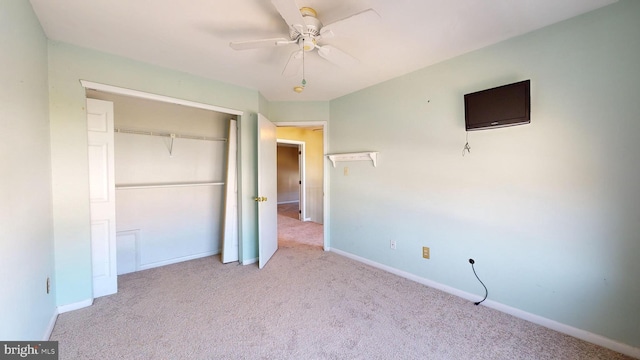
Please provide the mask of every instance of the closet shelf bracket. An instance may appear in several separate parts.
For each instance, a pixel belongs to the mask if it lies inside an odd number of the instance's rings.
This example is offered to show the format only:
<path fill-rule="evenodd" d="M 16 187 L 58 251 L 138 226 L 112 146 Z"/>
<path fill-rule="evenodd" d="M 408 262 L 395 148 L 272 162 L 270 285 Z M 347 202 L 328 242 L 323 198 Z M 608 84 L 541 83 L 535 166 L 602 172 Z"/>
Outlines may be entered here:
<path fill-rule="evenodd" d="M 171 133 L 170 136 L 170 141 L 169 154 L 171 158 L 172 156 L 173 147 L 175 136 L 176 138 L 176 134 Z"/>

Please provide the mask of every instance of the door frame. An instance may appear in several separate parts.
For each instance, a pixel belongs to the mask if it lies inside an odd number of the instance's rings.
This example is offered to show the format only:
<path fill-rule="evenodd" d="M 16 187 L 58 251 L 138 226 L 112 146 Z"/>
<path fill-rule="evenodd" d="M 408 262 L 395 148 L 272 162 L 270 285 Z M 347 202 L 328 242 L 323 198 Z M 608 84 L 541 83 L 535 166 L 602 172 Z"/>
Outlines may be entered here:
<path fill-rule="evenodd" d="M 299 152 L 298 161 L 299 192 L 299 220 L 304 222 L 310 220 L 306 218 L 306 187 L 305 164 L 306 160 L 305 149 L 305 141 L 300 141 L 284 139 L 278 139 L 276 140 L 277 144 L 282 144 L 295 145 Z"/>
<path fill-rule="evenodd" d="M 306 121 L 284 122 L 273 122 L 278 127 L 322 127 L 323 133 L 323 196 L 323 247 L 324 251 L 330 251 L 330 235 L 328 230 L 330 227 L 330 186 L 328 177 L 330 169 L 330 163 L 326 155 L 328 153 L 329 133 L 329 125 L 328 121 Z"/>

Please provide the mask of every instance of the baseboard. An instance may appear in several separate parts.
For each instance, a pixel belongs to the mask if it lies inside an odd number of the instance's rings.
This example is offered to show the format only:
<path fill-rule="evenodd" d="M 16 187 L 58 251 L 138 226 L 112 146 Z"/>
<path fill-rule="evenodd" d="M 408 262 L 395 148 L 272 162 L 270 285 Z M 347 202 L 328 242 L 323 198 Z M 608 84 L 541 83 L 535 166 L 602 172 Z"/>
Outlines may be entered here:
<path fill-rule="evenodd" d="M 58 306 L 57 309 L 57 313 L 60 314 L 72 311 L 91 306 L 93 303 L 93 299 L 87 299 L 82 301 L 70 304 Z"/>
<path fill-rule="evenodd" d="M 248 265 L 253 264 L 257 262 L 258 262 L 259 258 L 255 258 L 251 259 L 243 260 L 241 264 L 244 265 Z"/>
<path fill-rule="evenodd" d="M 299 201 L 297 200 L 293 200 L 291 201 L 287 201 L 277 202 L 277 205 L 287 204 L 294 203 L 299 203 Z"/>
<path fill-rule="evenodd" d="M 546 318 L 490 300 L 486 300 L 481 304 L 488 307 L 516 317 L 545 327 L 574 337 L 618 352 L 632 357 L 640 359 L 640 349 L 611 339 Z M 409 273 L 347 252 L 333 248 L 329 251 L 351 259 L 408 279 L 419 283 L 471 301 L 477 301 L 479 296 Z"/>
<path fill-rule="evenodd" d="M 43 341 L 49 341 L 50 338 L 56 323 L 58 315 L 58 311 L 56 307 L 53 313 L 48 325 L 46 329 L 43 337 Z"/>
<path fill-rule="evenodd" d="M 144 265 L 140 265 L 137 271 L 144 270 L 169 265 L 182 262 L 196 259 L 211 256 L 216 255 L 220 253 L 219 251 L 211 251 L 209 252 L 199 253 L 197 254 L 175 258 L 157 262 L 149 263 Z"/>

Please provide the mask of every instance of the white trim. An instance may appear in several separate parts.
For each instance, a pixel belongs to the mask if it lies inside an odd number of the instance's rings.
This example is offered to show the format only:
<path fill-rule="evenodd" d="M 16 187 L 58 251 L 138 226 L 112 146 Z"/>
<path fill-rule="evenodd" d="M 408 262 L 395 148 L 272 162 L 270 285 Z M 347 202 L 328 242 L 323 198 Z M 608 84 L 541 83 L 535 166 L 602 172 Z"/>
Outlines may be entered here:
<path fill-rule="evenodd" d="M 636 358 L 640 358 L 640 349 L 614 340 L 543 317 L 490 300 L 485 300 L 482 304 L 488 307 L 516 317 L 545 327 L 574 337 Z M 471 301 L 478 301 L 478 296 L 425 278 L 420 277 L 414 274 L 355 255 L 351 253 L 336 249 L 329 250 L 337 254 L 405 278 L 419 283 Z"/>
<path fill-rule="evenodd" d="M 235 115 L 242 115 L 243 111 L 216 106 L 192 101 L 174 98 L 172 97 L 154 94 L 131 89 L 124 88 L 105 84 L 97 83 L 85 80 L 80 80 L 81 85 L 85 88 L 95 90 L 122 95 L 146 99 L 181 105 L 224 113 Z"/>
<path fill-rule="evenodd" d="M 93 304 L 93 298 L 89 299 L 87 299 L 82 301 L 70 304 L 58 306 L 57 309 L 58 314 L 60 314 L 80 309 L 94 305 Z"/>
<path fill-rule="evenodd" d="M 47 342 L 50 338 L 56 323 L 58 315 L 58 311 L 57 308 L 55 308 L 51 318 L 48 325 L 46 329 L 42 340 Z"/>
<path fill-rule="evenodd" d="M 186 256 L 175 258 L 167 260 L 150 263 L 139 266 L 138 270 L 145 270 L 158 267 L 169 265 L 182 262 L 210 256 L 216 255 L 220 253 L 219 249 L 218 251 L 212 251 Z"/>
<path fill-rule="evenodd" d="M 299 203 L 299 200 L 294 200 L 290 201 L 286 201 L 278 202 L 276 203 L 279 205 L 294 203 Z"/>
<path fill-rule="evenodd" d="M 323 201 L 323 249 L 328 252 L 330 248 L 330 234 L 328 230 L 330 227 L 330 193 L 329 174 L 330 166 L 329 168 L 330 161 L 323 155 L 323 192 L 324 196 Z M 297 127 L 322 126 L 323 130 L 323 149 L 324 153 L 328 153 L 329 135 L 329 125 L 328 121 L 300 121 L 296 122 L 273 122 L 278 127 Z"/>

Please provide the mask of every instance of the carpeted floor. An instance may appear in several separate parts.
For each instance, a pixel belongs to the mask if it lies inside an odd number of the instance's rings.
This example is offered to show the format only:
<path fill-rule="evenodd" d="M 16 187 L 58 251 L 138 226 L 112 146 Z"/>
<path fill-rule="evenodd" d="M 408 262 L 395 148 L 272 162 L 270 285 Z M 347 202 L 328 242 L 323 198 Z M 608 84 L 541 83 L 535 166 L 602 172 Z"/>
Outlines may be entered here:
<path fill-rule="evenodd" d="M 323 225 L 315 223 L 310 221 L 302 222 L 298 219 L 298 203 L 285 204 L 278 205 L 278 243 L 279 247 L 290 247 L 299 244 L 304 244 L 320 248 L 323 248 Z"/>
<path fill-rule="evenodd" d="M 321 249 L 314 241 L 296 241 L 295 233 L 303 234 L 304 230 L 288 229 L 288 239 L 280 239 L 281 246 L 265 268 L 260 271 L 255 265 L 222 264 L 218 257 L 209 257 L 120 276 L 118 294 L 96 299 L 94 306 L 59 315 L 51 339 L 59 341 L 60 359 L 456 359 L 631 359 L 620 354 L 470 302 Z M 290 225 L 306 226 L 310 224 L 299 222 Z"/>
<path fill-rule="evenodd" d="M 291 218 L 295 219 L 299 219 L 299 202 L 295 202 L 293 203 L 278 204 L 277 209 L 278 215 L 280 215 Z"/>

